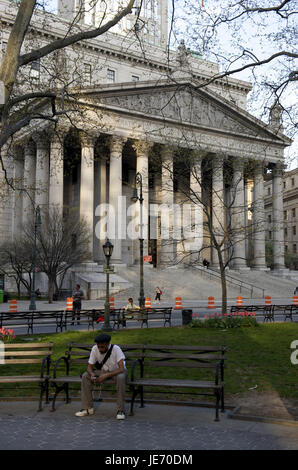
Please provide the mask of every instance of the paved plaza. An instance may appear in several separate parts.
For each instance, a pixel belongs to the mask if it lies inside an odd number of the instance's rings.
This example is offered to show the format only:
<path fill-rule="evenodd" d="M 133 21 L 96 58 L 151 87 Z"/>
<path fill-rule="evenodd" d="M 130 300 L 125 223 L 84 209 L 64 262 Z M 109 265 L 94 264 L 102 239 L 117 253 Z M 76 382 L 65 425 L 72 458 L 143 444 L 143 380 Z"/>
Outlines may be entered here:
<path fill-rule="evenodd" d="M 111 402 L 96 403 L 95 415 L 78 419 L 74 414 L 80 407 L 80 401 L 74 401 L 67 405 L 62 401 L 57 403 L 57 411 L 50 412 L 50 405 L 45 405 L 43 412 L 37 412 L 37 402 L 0 402 L 0 450 L 14 450 L 18 449 L 43 450 L 116 450 L 120 451 L 129 450 L 187 450 L 293 450 L 298 449 L 298 427 L 229 419 L 227 411 L 220 416 L 221 422 L 214 422 L 214 409 L 202 407 L 159 405 L 150 403 L 143 408 L 136 407 L 134 416 L 127 416 L 126 421 L 117 421 L 115 417 L 115 404 Z"/>

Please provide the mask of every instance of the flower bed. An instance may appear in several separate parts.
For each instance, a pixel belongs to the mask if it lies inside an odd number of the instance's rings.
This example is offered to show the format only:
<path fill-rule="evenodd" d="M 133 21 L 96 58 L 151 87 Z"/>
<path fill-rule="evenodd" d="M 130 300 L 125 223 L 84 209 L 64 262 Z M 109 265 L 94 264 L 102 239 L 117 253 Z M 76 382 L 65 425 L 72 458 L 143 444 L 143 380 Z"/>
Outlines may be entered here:
<path fill-rule="evenodd" d="M 195 328 L 218 328 L 225 329 L 229 328 L 250 327 L 258 327 L 259 325 L 256 318 L 256 314 L 253 312 L 235 312 L 228 314 L 224 314 L 224 315 L 216 313 L 203 316 L 205 317 L 201 321 L 198 314 L 192 314 L 192 321 L 188 327 Z"/>

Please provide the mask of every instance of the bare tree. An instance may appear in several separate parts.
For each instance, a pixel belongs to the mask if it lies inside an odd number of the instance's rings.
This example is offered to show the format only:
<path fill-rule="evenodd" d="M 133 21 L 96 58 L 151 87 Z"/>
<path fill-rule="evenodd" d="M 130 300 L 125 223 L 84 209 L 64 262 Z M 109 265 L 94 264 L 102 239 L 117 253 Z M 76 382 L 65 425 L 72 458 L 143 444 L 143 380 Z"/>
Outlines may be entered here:
<path fill-rule="evenodd" d="M 0 149 L 15 133 L 35 120 L 48 120 L 56 122 L 59 115 L 63 114 L 63 106 L 61 107 L 61 101 L 65 92 L 65 87 L 59 87 L 59 77 L 56 76 L 56 85 L 45 89 L 31 91 L 22 86 L 17 92 L 16 85 L 23 68 L 55 53 L 57 54 L 66 48 L 84 40 L 95 38 L 107 32 L 131 11 L 135 0 L 127 0 L 126 4 L 116 12 L 110 20 L 103 11 L 102 20 L 97 27 L 82 28 L 78 22 L 79 18 L 84 12 L 80 9 L 65 35 L 59 39 L 48 41 L 44 46 L 33 42 L 36 47 L 27 52 L 23 48 L 25 39 L 30 33 L 30 25 L 32 21 L 34 12 L 40 15 L 42 10 L 38 10 L 38 2 L 34 0 L 21 0 L 18 7 L 16 18 L 9 37 L 5 53 L 0 66 L 0 81 L 1 89 L 0 114 L 1 118 L 0 131 Z M 50 107 L 44 113 L 43 107 L 36 107 L 36 100 L 43 100 L 42 103 L 49 103 Z M 1 167 L 7 177 L 4 163 L 0 154 Z M 61 53 L 60 55 L 60 67 L 61 65 Z"/>
<path fill-rule="evenodd" d="M 174 31 L 178 39 L 183 37 L 189 49 L 190 54 L 196 53 L 220 65 L 221 70 L 212 74 L 201 86 L 205 86 L 222 81 L 230 77 L 250 79 L 254 87 L 248 102 L 249 110 L 262 119 L 270 122 L 271 109 L 276 105 L 280 106 L 284 125 L 288 134 L 292 139 L 296 135 L 297 125 L 297 101 L 295 97 L 295 90 L 297 79 L 297 60 L 298 56 L 296 44 L 297 4 L 295 0 L 232 0 L 196 2 L 192 0 L 178 0 L 174 5 Z M 275 130 L 282 130 L 281 126 Z M 187 27 L 187 35 L 184 34 Z"/>
<path fill-rule="evenodd" d="M 33 254 L 30 243 L 23 238 L 12 241 L 14 242 L 6 242 L 1 245 L 0 250 L 0 272 L 9 278 L 13 278 L 17 286 L 18 298 L 20 298 L 21 292 L 21 287 L 23 284 L 29 296 L 31 292 L 33 262 Z"/>
<path fill-rule="evenodd" d="M 37 237 L 37 254 L 36 263 L 39 270 L 47 275 L 48 279 L 48 294 L 49 302 L 52 303 L 54 290 L 55 288 L 58 292 L 63 283 L 66 274 L 73 265 L 81 263 L 90 259 L 89 247 L 91 235 L 84 220 L 79 218 L 76 208 L 69 211 L 63 215 L 57 208 L 54 207 L 49 210 L 42 212 L 42 223 L 38 230 Z M 34 236 L 34 231 L 32 225 L 28 224 L 24 230 L 26 239 L 31 243 L 31 252 L 33 252 Z"/>
<path fill-rule="evenodd" d="M 238 172 L 233 170 L 232 163 L 227 156 L 225 163 L 225 177 L 224 184 L 217 186 L 213 178 L 217 171 L 223 173 L 223 161 L 217 158 L 213 158 L 209 151 L 181 149 L 173 153 L 173 161 L 168 162 L 160 157 L 159 151 L 151 155 L 152 166 L 155 172 L 162 172 L 168 174 L 168 184 L 163 184 L 163 192 L 172 192 L 174 187 L 175 193 L 171 235 L 163 244 L 174 247 L 173 262 L 190 266 L 202 265 L 203 258 L 211 254 L 221 278 L 221 306 L 222 314 L 227 313 L 227 288 L 226 269 L 234 262 L 238 260 L 245 261 L 245 253 L 241 256 L 236 248 L 241 244 L 243 245 L 247 237 L 247 228 L 245 221 L 244 212 L 247 208 L 244 202 L 239 199 L 239 195 L 243 195 L 243 179 Z M 256 221 L 252 221 L 249 229 L 255 233 L 263 231 L 263 225 Z M 224 190 L 224 186 L 229 187 L 228 198 Z M 184 217 L 184 212 L 189 206 L 188 215 Z M 247 173 L 251 169 L 247 163 Z M 196 220 L 195 211 L 199 215 Z M 192 243 L 197 239 L 196 243 Z"/>

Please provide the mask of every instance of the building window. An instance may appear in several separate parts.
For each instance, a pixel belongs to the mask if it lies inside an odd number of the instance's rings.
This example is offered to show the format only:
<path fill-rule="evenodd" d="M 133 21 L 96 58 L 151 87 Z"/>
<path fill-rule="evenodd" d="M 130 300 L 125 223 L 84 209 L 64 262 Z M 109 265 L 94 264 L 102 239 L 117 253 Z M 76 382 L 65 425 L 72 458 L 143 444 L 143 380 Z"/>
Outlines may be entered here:
<path fill-rule="evenodd" d="M 40 60 L 38 59 L 34 61 L 31 64 L 30 74 L 30 78 L 32 78 L 36 80 L 39 80 L 40 76 Z"/>
<path fill-rule="evenodd" d="M 283 184 L 283 188 L 286 189 L 286 181 L 284 181 Z"/>
<path fill-rule="evenodd" d="M 297 253 L 297 245 L 295 244 L 293 244 L 293 253 Z"/>
<path fill-rule="evenodd" d="M 84 85 L 90 85 L 91 83 L 91 64 L 85 63 L 84 66 Z"/>
<path fill-rule="evenodd" d="M 295 179 L 293 178 L 291 179 L 292 187 L 296 186 L 295 185 Z"/>
<path fill-rule="evenodd" d="M 296 235 L 296 226 L 294 226 L 292 227 L 293 235 Z"/>
<path fill-rule="evenodd" d="M 136 82 L 139 81 L 139 76 L 133 75 L 132 76 L 132 81 Z"/>
<path fill-rule="evenodd" d="M 270 224 L 272 221 L 272 216 L 270 215 L 268 215 L 268 223 Z"/>
<path fill-rule="evenodd" d="M 284 231 L 284 236 L 287 237 L 288 233 L 287 228 L 285 228 Z"/>
<path fill-rule="evenodd" d="M 269 196 L 271 193 L 271 189 L 269 186 L 267 189 L 267 195 Z"/>
<path fill-rule="evenodd" d="M 287 212 L 285 209 L 284 214 L 284 220 L 287 220 Z"/>
<path fill-rule="evenodd" d="M 269 231 L 269 240 L 272 240 L 272 231 Z"/>
<path fill-rule="evenodd" d="M 285 252 L 288 252 L 288 245 L 285 245 Z"/>
<path fill-rule="evenodd" d="M 108 82 L 115 83 L 115 70 L 109 69 L 107 71 L 107 78 Z"/>
<path fill-rule="evenodd" d="M 296 216 L 296 208 L 292 208 L 292 218 L 295 218 Z"/>

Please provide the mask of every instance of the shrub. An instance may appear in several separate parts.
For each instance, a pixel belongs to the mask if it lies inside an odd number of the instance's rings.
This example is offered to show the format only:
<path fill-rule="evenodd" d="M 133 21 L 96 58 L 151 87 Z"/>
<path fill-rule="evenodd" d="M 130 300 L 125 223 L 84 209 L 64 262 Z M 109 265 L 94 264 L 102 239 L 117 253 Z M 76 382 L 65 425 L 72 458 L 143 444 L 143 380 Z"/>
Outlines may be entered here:
<path fill-rule="evenodd" d="M 225 314 L 223 315 L 215 313 L 216 314 L 205 315 L 203 320 L 200 320 L 198 314 L 193 314 L 193 319 L 189 326 L 189 327 L 194 328 L 217 328 L 226 329 L 230 328 L 251 327 L 256 327 L 260 324 L 257 322 L 255 313 L 249 312 L 244 312 L 238 313 L 231 314 Z"/>

